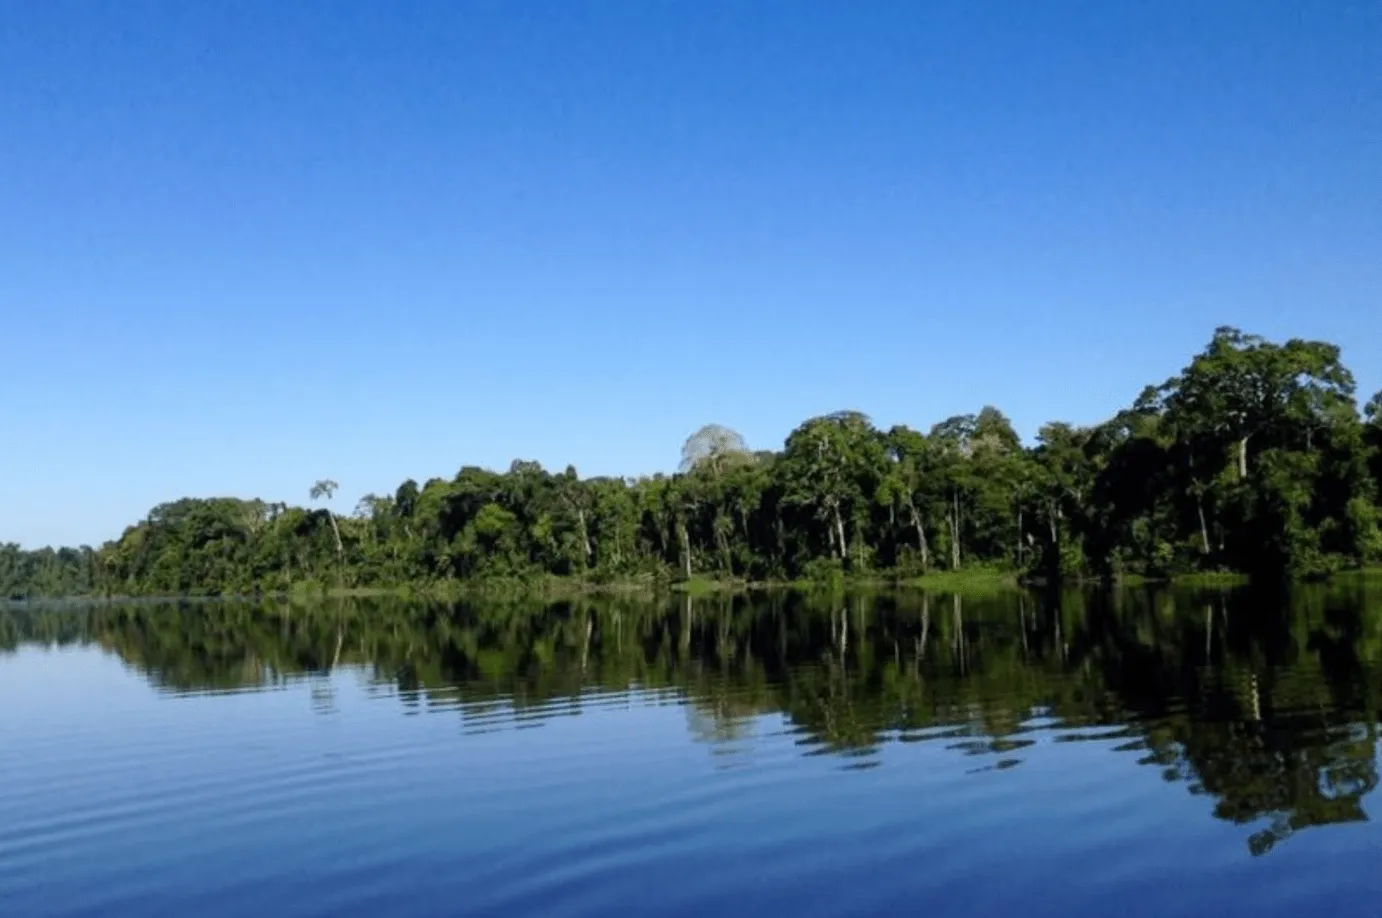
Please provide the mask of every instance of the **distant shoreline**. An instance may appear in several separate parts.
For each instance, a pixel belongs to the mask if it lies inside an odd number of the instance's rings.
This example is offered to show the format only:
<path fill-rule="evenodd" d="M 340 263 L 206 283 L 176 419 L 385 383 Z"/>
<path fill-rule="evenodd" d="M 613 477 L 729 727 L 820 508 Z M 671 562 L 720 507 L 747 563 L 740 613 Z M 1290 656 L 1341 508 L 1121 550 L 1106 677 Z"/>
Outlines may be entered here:
<path fill-rule="evenodd" d="M 825 580 L 751 581 L 700 578 L 678 582 L 653 582 L 649 580 L 627 580 L 602 583 L 553 578 L 526 582 L 490 582 L 482 581 L 363 587 L 334 587 L 318 583 L 302 583 L 289 590 L 217 594 L 86 595 L 11 597 L 0 601 L 0 606 L 19 607 L 30 605 L 80 605 L 114 603 L 210 602 L 271 600 L 312 601 L 335 599 L 394 598 L 440 601 L 480 600 L 513 598 L 558 601 L 586 596 L 685 597 L 695 598 L 777 591 L 815 592 L 824 591 L 920 590 L 944 594 L 1045 590 L 1047 584 L 1020 580 L 1014 572 L 980 571 L 939 572 L 911 578 L 849 577 Z M 1092 580 L 1065 582 L 1057 589 L 1234 588 L 1251 586 L 1255 580 L 1238 572 L 1186 574 L 1162 578 L 1130 577 L 1119 580 Z M 1377 579 L 1382 583 L 1382 566 L 1336 572 L 1313 582 L 1330 583 Z"/>

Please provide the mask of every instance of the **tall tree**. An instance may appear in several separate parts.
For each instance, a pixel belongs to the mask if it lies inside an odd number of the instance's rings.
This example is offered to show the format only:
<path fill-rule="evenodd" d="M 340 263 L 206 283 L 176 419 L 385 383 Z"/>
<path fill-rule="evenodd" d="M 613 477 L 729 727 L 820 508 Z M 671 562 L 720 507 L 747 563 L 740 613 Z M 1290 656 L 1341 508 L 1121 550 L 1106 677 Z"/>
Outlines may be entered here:
<path fill-rule="evenodd" d="M 340 486 L 332 479 L 323 479 L 314 483 L 309 492 L 309 496 L 314 502 L 320 500 L 330 501 Z M 344 548 L 339 528 L 334 513 L 328 505 L 325 510 L 333 533 L 337 555 L 342 571 L 344 570 Z"/>
<path fill-rule="evenodd" d="M 783 464 L 786 492 L 789 502 L 807 510 L 824 529 L 831 556 L 849 564 L 851 535 L 858 536 L 858 514 L 868 506 L 866 495 L 871 496 L 886 473 L 887 459 L 883 440 L 866 415 L 856 411 L 842 411 L 809 420 L 790 433 L 785 446 Z M 853 533 L 847 530 L 846 521 L 854 522 Z"/>
<path fill-rule="evenodd" d="M 1164 410 L 1189 434 L 1207 436 L 1225 441 L 1235 452 L 1239 479 L 1249 478 L 1249 451 L 1253 441 L 1265 439 L 1280 446 L 1301 438 L 1308 442 L 1313 432 L 1342 412 L 1355 411 L 1353 377 L 1341 363 L 1339 347 L 1328 343 L 1293 339 L 1282 346 L 1227 326 L 1217 329 L 1208 347 L 1179 374 L 1162 385 L 1160 393 Z"/>

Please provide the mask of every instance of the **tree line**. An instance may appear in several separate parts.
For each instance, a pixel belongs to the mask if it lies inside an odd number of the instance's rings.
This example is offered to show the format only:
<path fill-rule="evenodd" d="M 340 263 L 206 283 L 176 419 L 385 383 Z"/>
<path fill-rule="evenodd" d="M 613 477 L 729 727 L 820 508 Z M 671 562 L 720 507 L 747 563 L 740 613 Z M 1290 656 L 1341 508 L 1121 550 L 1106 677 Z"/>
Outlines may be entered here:
<path fill-rule="evenodd" d="M 505 473 L 467 465 L 450 479 L 407 480 L 391 494 L 367 495 L 348 517 L 316 504 L 339 487 L 331 480 L 316 482 L 309 507 L 234 498 L 186 498 L 162 505 L 102 547 L 23 552 L 17 545 L 0 545 L 0 595 L 219 594 L 283 590 L 303 582 L 359 587 L 559 577 L 597 582 L 705 578 L 757 581 L 816 579 L 839 574 L 907 578 L 939 570 L 991 569 L 1050 581 L 1226 571 L 1309 577 L 1382 560 L 1378 486 L 1382 479 L 1382 392 L 1359 410 L 1354 379 L 1335 344 L 1295 339 L 1281 343 L 1222 327 L 1187 366 L 1102 424 L 1049 423 L 1025 446 L 1004 413 L 992 407 L 946 419 L 924 431 L 900 425 L 883 431 L 857 410 L 807 419 L 774 451 L 753 451 L 735 431 L 709 424 L 685 441 L 678 472 L 633 479 L 548 471 L 535 462 L 514 461 Z"/>

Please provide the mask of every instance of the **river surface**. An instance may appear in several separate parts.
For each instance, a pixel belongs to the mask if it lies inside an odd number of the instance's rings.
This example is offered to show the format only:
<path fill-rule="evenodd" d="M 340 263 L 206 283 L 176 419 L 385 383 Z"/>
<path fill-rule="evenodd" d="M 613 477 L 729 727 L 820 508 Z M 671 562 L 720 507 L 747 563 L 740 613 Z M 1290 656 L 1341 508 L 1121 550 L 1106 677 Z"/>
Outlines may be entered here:
<path fill-rule="evenodd" d="M 1377 738 L 1382 695 L 1382 583 L 1276 593 L 1174 592 L 827 595 L 440 606 L 399 602 L 138 604 L 0 610 L 0 914 L 8 916 L 746 916 L 769 915 L 1088 916 L 1382 915 Z"/>

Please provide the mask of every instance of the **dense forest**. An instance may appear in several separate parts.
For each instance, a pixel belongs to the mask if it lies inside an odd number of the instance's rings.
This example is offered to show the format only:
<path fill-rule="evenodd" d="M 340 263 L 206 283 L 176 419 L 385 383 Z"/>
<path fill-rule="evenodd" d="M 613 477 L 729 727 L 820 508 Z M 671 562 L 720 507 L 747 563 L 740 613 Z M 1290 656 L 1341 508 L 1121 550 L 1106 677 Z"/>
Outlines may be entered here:
<path fill-rule="evenodd" d="M 1104 423 L 1086 427 L 1050 422 L 1025 446 L 1004 414 L 992 407 L 946 419 L 924 431 L 900 425 L 881 431 L 860 411 L 843 411 L 809 419 L 793 430 L 780 451 L 752 451 L 737 432 L 709 424 L 685 441 L 678 473 L 636 479 L 579 477 L 574 468 L 552 473 L 533 462 L 515 461 L 505 473 L 468 466 L 449 479 L 406 481 L 391 494 L 366 496 L 348 517 L 319 505 L 339 487 L 328 479 L 314 484 L 307 508 L 240 498 L 186 498 L 162 505 L 103 547 L 24 552 L 16 545 L 0 545 L 0 596 L 218 594 L 284 590 L 303 583 L 365 587 L 564 577 L 603 583 L 632 579 L 660 582 L 698 577 L 760 581 L 820 578 L 837 574 L 904 578 L 939 570 L 999 570 L 1048 581 L 1225 571 L 1311 577 L 1380 560 L 1379 483 L 1382 479 L 1382 392 L 1360 411 L 1353 378 L 1335 345 L 1302 339 L 1279 343 L 1222 327 L 1186 367 Z"/>

